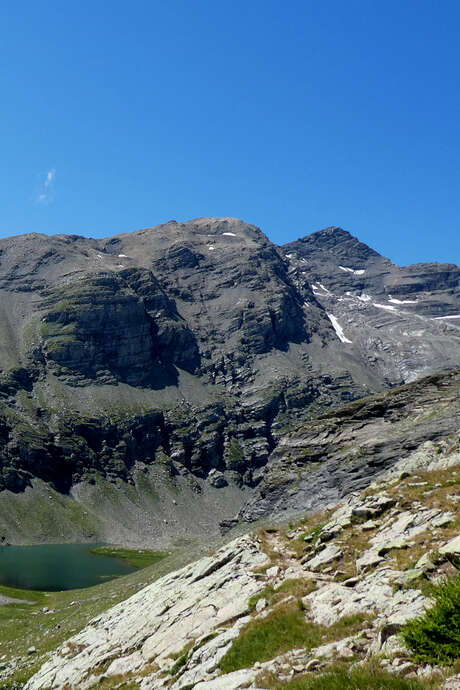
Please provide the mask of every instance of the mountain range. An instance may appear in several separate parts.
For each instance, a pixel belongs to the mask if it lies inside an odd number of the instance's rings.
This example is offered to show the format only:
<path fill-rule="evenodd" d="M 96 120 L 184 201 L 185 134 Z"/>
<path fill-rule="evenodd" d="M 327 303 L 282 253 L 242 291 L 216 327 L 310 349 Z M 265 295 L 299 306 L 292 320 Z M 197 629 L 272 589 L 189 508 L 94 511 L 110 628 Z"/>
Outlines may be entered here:
<path fill-rule="evenodd" d="M 202 218 L 184 223 L 173 222 L 100 240 L 72 235 L 26 235 L 0 240 L 0 525 L 2 540 L 18 543 L 48 541 L 120 541 L 124 543 L 167 543 L 173 538 L 197 538 L 278 512 L 315 507 L 353 487 L 363 488 L 378 471 L 424 440 L 430 440 L 458 425 L 457 412 L 439 425 L 442 414 L 435 410 L 438 392 L 458 386 L 458 375 L 443 373 L 460 368 L 460 266 L 434 263 L 399 267 L 339 227 L 330 227 L 277 247 L 256 227 L 234 218 Z M 415 434 L 406 433 L 410 417 L 430 406 L 436 423 L 418 425 Z M 379 452 L 379 433 L 392 437 L 392 451 Z M 390 434 L 379 426 L 381 419 L 395 421 Z M 364 438 L 356 431 L 371 419 Z"/>

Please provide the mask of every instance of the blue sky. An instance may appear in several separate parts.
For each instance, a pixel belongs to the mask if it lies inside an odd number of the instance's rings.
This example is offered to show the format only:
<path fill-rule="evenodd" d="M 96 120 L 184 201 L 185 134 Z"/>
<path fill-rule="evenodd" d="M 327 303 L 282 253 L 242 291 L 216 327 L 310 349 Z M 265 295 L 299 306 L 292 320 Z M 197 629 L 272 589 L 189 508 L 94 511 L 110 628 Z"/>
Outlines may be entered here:
<path fill-rule="evenodd" d="M 200 216 L 236 216 L 258 225 L 276 243 L 288 241 L 330 225 L 340 225 L 399 264 L 431 260 L 460 262 L 460 107 L 458 34 L 460 5 L 457 0 L 345 0 L 278 0 L 190 0 L 107 2 L 96 0 L 30 2 L 0 3 L 0 157 L 0 237 L 27 232 L 72 233 L 100 237 L 150 226 L 172 219 L 185 220 Z"/>

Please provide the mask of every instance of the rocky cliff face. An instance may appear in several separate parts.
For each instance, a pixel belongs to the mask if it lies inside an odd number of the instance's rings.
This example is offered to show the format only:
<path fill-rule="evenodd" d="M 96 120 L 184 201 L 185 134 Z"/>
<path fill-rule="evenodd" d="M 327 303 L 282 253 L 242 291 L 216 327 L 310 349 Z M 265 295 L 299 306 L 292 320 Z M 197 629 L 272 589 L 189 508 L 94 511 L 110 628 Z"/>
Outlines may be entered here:
<path fill-rule="evenodd" d="M 139 492 L 139 478 L 144 472 L 162 493 L 180 476 L 199 497 L 210 488 L 221 491 L 221 502 L 230 512 L 217 517 L 227 519 L 261 480 L 266 465 L 280 441 L 289 429 L 331 407 L 424 375 L 460 365 L 460 269 L 453 265 L 430 264 L 399 269 L 341 229 L 331 228 L 278 248 L 257 228 L 230 217 L 167 224 L 103 240 L 63 235 L 51 237 L 34 234 L 0 240 L 0 516 L 43 482 L 78 504 L 88 487 L 112 483 L 122 495 L 131 484 Z M 5 536 L 13 540 L 25 537 L 6 522 Z M 208 528 L 218 524 L 215 507 L 209 507 Z M 98 535 L 97 525 L 79 536 Z M 169 512 L 160 525 L 171 523 Z M 245 519 L 253 513 L 244 508 Z"/>
<path fill-rule="evenodd" d="M 250 521 L 269 515 L 281 515 L 324 506 L 367 486 L 371 480 L 397 464 L 408 463 L 413 452 L 425 442 L 434 443 L 450 435 L 456 435 L 460 426 L 460 371 L 432 376 L 385 393 L 365 398 L 329 412 L 285 435 L 271 455 L 261 480 L 250 499 L 241 508 L 239 518 Z"/>

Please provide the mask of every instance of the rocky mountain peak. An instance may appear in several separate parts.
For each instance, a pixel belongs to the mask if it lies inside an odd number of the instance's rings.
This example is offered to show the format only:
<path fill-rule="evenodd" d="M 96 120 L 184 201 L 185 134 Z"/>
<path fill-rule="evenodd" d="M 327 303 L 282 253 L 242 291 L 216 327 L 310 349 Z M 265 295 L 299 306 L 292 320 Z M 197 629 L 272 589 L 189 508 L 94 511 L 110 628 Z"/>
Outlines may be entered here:
<path fill-rule="evenodd" d="M 337 226 L 332 226 L 313 233 L 293 242 L 282 245 L 285 251 L 298 253 L 299 258 L 324 260 L 330 263 L 335 260 L 339 263 L 344 263 L 355 270 L 361 269 L 373 260 L 385 260 L 378 253 L 345 230 Z"/>

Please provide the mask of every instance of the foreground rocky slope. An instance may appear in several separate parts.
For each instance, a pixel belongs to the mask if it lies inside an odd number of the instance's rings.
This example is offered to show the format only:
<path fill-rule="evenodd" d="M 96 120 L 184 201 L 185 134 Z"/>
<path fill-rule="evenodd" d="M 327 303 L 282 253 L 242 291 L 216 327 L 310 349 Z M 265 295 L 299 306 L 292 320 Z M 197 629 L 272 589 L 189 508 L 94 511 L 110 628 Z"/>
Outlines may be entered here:
<path fill-rule="evenodd" d="M 257 227 L 232 218 L 202 219 L 181 223 L 175 222 L 102 240 L 62 235 L 51 237 L 34 234 L 0 240 L 0 533 L 9 542 L 102 539 L 108 541 L 158 541 L 191 534 L 185 504 L 202 518 L 195 532 L 217 532 L 219 519 L 231 519 L 261 479 L 265 465 L 287 430 L 324 410 L 428 373 L 460 366 L 459 267 L 433 264 L 400 269 L 339 228 L 330 228 L 281 248 L 272 244 Z M 121 511 L 121 529 L 114 518 Z"/>
<path fill-rule="evenodd" d="M 398 634 L 403 624 L 431 604 L 424 584 L 455 573 L 454 563 L 460 560 L 458 490 L 460 482 L 460 430 L 435 442 L 425 442 L 383 476 L 363 493 L 356 492 L 321 514 L 313 514 L 296 527 L 261 530 L 257 535 L 240 537 L 208 557 L 161 579 L 89 623 L 87 627 L 60 647 L 26 685 L 27 690 L 58 688 L 120 687 L 127 682 L 131 687 L 209 690 L 278 687 L 296 675 L 319 673 L 340 659 L 343 664 L 354 665 L 372 661 L 395 674 L 432 680 L 432 687 L 457 687 L 453 683 L 442 685 L 450 670 L 416 664 Z M 288 627 L 268 652 L 253 642 L 271 621 L 284 623 L 294 617 L 304 621 L 306 643 L 293 649 Z M 241 662 L 243 649 L 251 660 L 249 666 Z"/>

